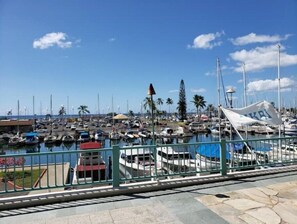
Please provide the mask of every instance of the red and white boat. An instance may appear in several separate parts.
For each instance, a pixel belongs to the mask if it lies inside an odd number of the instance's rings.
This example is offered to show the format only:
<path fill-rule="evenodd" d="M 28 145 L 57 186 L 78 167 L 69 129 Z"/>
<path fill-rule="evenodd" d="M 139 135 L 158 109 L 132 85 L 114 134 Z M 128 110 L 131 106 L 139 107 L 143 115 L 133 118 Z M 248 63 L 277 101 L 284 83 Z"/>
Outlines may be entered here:
<path fill-rule="evenodd" d="M 99 142 L 88 142 L 84 143 L 80 143 L 80 150 L 86 152 L 81 152 L 77 164 L 74 169 L 72 184 L 80 184 L 96 182 L 101 180 L 105 180 L 106 172 L 106 167 L 104 159 L 102 157 L 100 150 L 102 148 L 102 144 Z"/>

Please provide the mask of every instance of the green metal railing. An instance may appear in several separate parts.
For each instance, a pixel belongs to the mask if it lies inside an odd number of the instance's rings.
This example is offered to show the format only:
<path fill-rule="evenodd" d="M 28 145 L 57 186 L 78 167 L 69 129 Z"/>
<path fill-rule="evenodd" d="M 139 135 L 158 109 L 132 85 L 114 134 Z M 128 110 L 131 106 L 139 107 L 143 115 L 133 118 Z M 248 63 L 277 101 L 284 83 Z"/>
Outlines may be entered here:
<path fill-rule="evenodd" d="M 215 174 L 226 175 L 231 172 L 297 164 L 297 137 L 289 137 L 287 138 L 270 138 L 228 141 L 224 139 L 214 142 L 200 142 L 183 144 L 149 145 L 120 147 L 116 145 L 110 148 L 105 148 L 93 150 L 83 150 L 33 153 L 9 155 L 0 155 L 0 194 L 5 194 L 13 192 L 19 192 L 23 195 L 30 191 L 47 190 L 54 188 L 58 188 L 62 190 L 80 188 L 111 185 L 113 187 L 119 187 L 122 183 L 155 180 L 169 179 L 179 177 L 198 176 Z"/>

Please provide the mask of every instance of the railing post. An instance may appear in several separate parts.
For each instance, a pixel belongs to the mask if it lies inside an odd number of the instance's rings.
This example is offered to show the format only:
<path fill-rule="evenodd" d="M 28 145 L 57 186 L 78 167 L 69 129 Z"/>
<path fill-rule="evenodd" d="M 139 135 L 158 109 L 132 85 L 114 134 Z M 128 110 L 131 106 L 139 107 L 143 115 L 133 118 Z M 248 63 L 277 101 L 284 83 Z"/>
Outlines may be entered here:
<path fill-rule="evenodd" d="M 114 145 L 113 147 L 112 145 L 112 171 L 113 187 L 115 188 L 119 187 L 120 183 L 120 179 L 119 172 L 120 174 L 119 167 L 119 161 L 120 147 L 118 145 Z"/>
<path fill-rule="evenodd" d="M 158 178 L 157 163 L 158 163 L 157 158 L 157 148 L 156 150 L 157 147 L 154 143 L 153 147 L 154 151 L 153 150 L 154 162 L 154 171 L 155 175 L 153 176 L 155 176 L 155 180 L 158 181 L 159 181 Z"/>
<path fill-rule="evenodd" d="M 226 141 L 225 139 L 221 139 L 220 143 L 221 147 L 220 154 L 220 163 L 221 175 L 223 176 L 227 175 L 227 171 L 226 156 Z"/>

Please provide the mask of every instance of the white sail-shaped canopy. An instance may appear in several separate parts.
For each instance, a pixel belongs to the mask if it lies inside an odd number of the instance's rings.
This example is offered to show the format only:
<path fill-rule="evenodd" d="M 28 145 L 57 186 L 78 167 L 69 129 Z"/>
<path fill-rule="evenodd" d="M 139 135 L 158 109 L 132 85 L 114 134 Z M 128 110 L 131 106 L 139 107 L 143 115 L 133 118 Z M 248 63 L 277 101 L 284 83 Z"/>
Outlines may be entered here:
<path fill-rule="evenodd" d="M 233 126 L 236 128 L 244 126 L 256 124 L 269 125 L 281 125 L 282 122 L 277 113 L 275 109 L 270 103 L 266 101 L 262 101 L 248 106 L 243 108 L 231 108 L 233 109 L 227 108 L 221 108 L 225 115 Z"/>

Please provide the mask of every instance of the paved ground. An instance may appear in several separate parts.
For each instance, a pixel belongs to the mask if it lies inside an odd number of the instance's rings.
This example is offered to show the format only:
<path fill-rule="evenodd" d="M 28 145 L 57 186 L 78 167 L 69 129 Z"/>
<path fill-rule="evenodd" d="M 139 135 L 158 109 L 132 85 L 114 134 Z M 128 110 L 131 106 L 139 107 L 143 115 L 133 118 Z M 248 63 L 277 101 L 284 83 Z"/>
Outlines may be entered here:
<path fill-rule="evenodd" d="M 8 224 L 20 223 L 24 224 L 47 223 L 55 224 L 60 223 L 66 224 L 67 223 L 72 224 L 81 223 L 85 224 L 106 223 L 204 223 L 277 223 L 297 223 L 297 171 L 292 172 L 226 181 L 217 183 L 205 184 L 160 191 L 152 192 L 101 198 L 64 203 L 0 212 L 0 224 Z"/>

